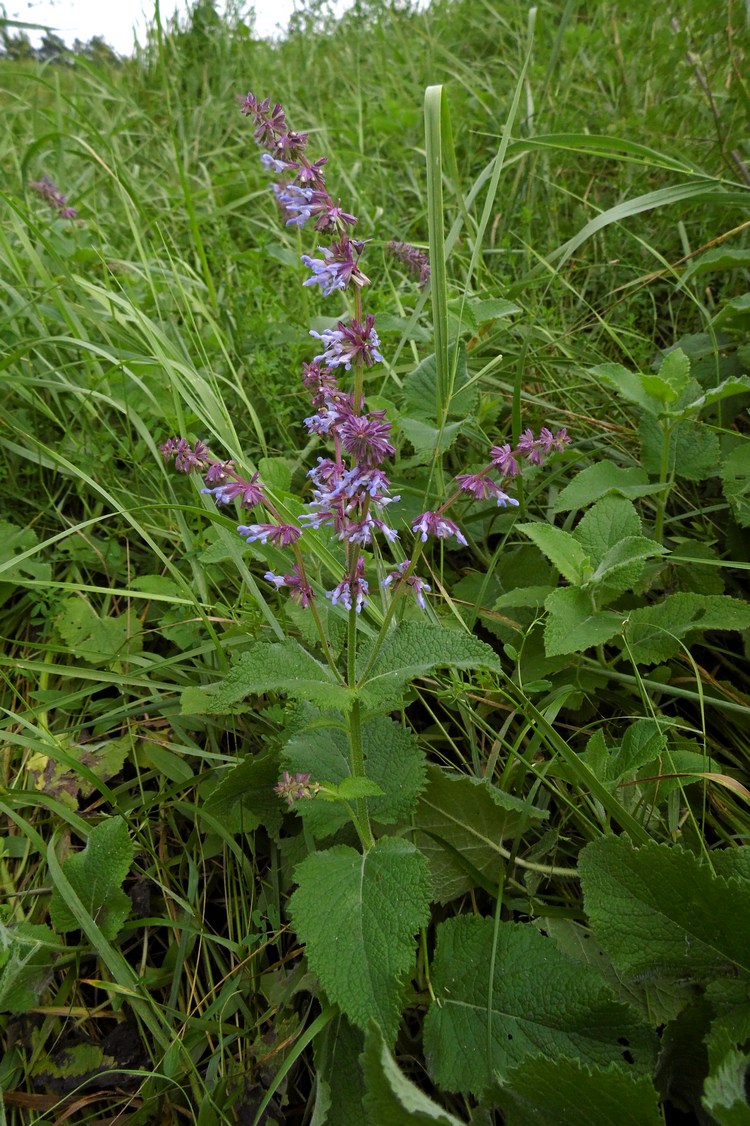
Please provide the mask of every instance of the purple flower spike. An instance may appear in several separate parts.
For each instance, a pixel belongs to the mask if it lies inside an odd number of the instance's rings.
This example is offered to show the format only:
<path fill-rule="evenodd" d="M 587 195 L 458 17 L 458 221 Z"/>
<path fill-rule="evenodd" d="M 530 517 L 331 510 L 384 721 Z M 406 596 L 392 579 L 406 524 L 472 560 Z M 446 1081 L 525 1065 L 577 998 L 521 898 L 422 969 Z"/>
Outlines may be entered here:
<path fill-rule="evenodd" d="M 484 473 L 474 474 L 458 474 L 455 479 L 459 484 L 460 488 L 478 499 L 485 500 L 491 497 L 495 499 L 499 507 L 518 506 L 519 500 L 512 498 Z"/>
<path fill-rule="evenodd" d="M 386 248 L 405 264 L 411 273 L 418 276 L 420 288 L 425 286 L 430 277 L 430 267 L 427 255 L 411 244 L 395 241 L 389 241 Z"/>
<path fill-rule="evenodd" d="M 383 358 L 379 351 L 380 341 L 374 327 L 375 317 L 368 313 L 363 324 L 353 319 L 346 325 L 340 321 L 336 329 L 326 329 L 322 334 L 310 329 L 310 335 L 322 341 L 325 345 L 325 351 L 314 358 L 314 362 L 323 362 L 331 368 L 342 365 L 348 370 L 354 362 L 361 360 L 365 367 L 370 367 L 376 362 L 383 362 Z"/>
<path fill-rule="evenodd" d="M 340 424 L 340 434 L 344 448 L 364 467 L 371 468 L 395 453 L 395 447 L 387 440 L 392 424 L 385 419 L 385 410 L 375 411 L 359 415 L 350 408 L 343 412 L 343 418 Z"/>
<path fill-rule="evenodd" d="M 187 474 L 196 469 L 203 471 L 209 463 L 210 459 L 207 444 L 198 439 L 193 448 L 185 438 L 172 437 L 159 448 L 163 457 L 168 461 L 174 457 L 176 471 Z"/>
<path fill-rule="evenodd" d="M 264 544 L 270 543 L 280 547 L 287 547 L 296 542 L 301 534 L 301 529 L 295 526 L 286 524 L 256 524 L 247 526 L 242 525 L 237 528 L 238 533 L 245 538 L 247 543 L 258 541 Z"/>
<path fill-rule="evenodd" d="M 277 590 L 286 587 L 290 590 L 290 597 L 305 609 L 313 601 L 314 595 L 313 589 L 300 573 L 299 565 L 295 563 L 291 573 L 279 576 L 270 571 L 265 573 L 264 578 L 275 585 Z"/>
<path fill-rule="evenodd" d="M 326 596 L 330 599 L 333 605 L 341 604 L 349 611 L 354 604 L 356 612 L 360 613 L 362 608 L 367 605 L 367 597 L 369 590 L 367 581 L 364 577 L 365 558 L 359 555 L 353 576 L 347 575 L 332 591 L 326 592 Z"/>
<path fill-rule="evenodd" d="M 204 479 L 206 485 L 211 486 L 216 486 L 224 483 L 233 470 L 233 463 L 231 459 L 223 462 L 213 461 L 209 466 Z"/>
<path fill-rule="evenodd" d="M 433 535 L 441 539 L 445 539 L 453 536 L 460 545 L 467 546 L 467 541 L 456 524 L 451 520 L 444 517 L 438 513 L 429 511 L 420 515 L 412 524 L 412 529 L 415 534 L 421 533 L 422 542 L 426 542 L 429 535 Z"/>
<path fill-rule="evenodd" d="M 266 501 L 262 485 L 259 481 L 259 475 L 256 471 L 248 481 L 235 475 L 235 479 L 228 481 L 213 488 L 204 488 L 202 492 L 213 496 L 216 504 L 227 504 L 234 500 L 239 499 L 242 508 L 251 508 Z"/>
<path fill-rule="evenodd" d="M 424 592 L 431 592 L 431 587 L 416 575 L 410 575 L 406 580 L 406 584 L 413 592 L 417 603 L 421 610 L 426 610 L 426 604 L 424 596 Z M 411 564 L 411 560 L 407 559 L 396 567 L 380 584 L 385 587 L 390 586 L 394 581 L 397 584 L 403 580 L 404 575 Z"/>
<path fill-rule="evenodd" d="M 29 186 L 34 190 L 52 207 L 57 210 L 59 217 L 71 220 L 77 216 L 77 209 L 66 205 L 66 196 L 61 193 L 55 184 L 48 176 L 44 175 L 37 181 L 29 181 Z"/>
<path fill-rule="evenodd" d="M 296 800 L 309 799 L 317 795 L 321 786 L 317 783 L 311 783 L 309 773 L 297 773 L 292 777 L 288 771 L 284 771 L 281 779 L 273 789 L 279 796 L 284 798 L 290 808 Z"/>

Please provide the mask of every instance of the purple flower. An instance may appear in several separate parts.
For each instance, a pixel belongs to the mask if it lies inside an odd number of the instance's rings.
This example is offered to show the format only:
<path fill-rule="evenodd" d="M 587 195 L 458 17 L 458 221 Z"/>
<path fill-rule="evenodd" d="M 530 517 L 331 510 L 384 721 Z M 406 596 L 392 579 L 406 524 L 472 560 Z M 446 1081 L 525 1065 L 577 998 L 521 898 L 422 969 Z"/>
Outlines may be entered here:
<path fill-rule="evenodd" d="M 394 241 L 389 241 L 386 248 L 403 262 L 412 274 L 418 275 L 420 288 L 425 286 L 430 277 L 430 267 L 427 255 L 415 247 L 407 243 Z"/>
<path fill-rule="evenodd" d="M 439 538 L 444 539 L 454 536 L 459 544 L 466 546 L 467 542 L 457 525 L 451 520 L 446 518 L 439 513 L 429 511 L 420 515 L 412 524 L 412 529 L 415 534 L 420 533 L 422 542 L 426 542 L 429 535 L 434 535 Z"/>
<path fill-rule="evenodd" d="M 406 584 L 413 592 L 418 605 L 422 610 L 426 609 L 426 603 L 424 597 L 424 592 L 431 592 L 431 587 L 416 575 L 412 574 L 406 578 Z M 382 581 L 381 585 L 385 587 L 390 586 L 392 582 L 400 583 L 403 579 L 406 572 L 411 564 L 411 560 L 407 559 L 390 572 L 386 578 Z"/>
<path fill-rule="evenodd" d="M 210 464 L 204 478 L 205 485 L 214 486 L 221 484 L 226 481 L 228 476 L 233 472 L 233 464 L 232 460 L 227 460 L 223 462 L 214 461 Z"/>
<path fill-rule="evenodd" d="M 318 193 L 324 193 L 325 187 L 325 178 L 322 168 L 328 161 L 327 156 L 322 156 L 312 163 L 303 157 L 297 167 L 296 181 L 303 187 L 312 187 Z"/>
<path fill-rule="evenodd" d="M 520 437 L 517 444 L 517 453 L 525 457 L 530 464 L 542 464 L 544 457 L 544 451 L 542 447 L 534 437 L 533 431 L 528 427 Z"/>
<path fill-rule="evenodd" d="M 299 571 L 299 565 L 295 563 L 291 573 L 279 576 L 270 571 L 265 573 L 264 578 L 275 585 L 277 590 L 286 586 L 290 591 L 290 597 L 304 608 L 310 604 L 314 597 L 313 589 Z"/>
<path fill-rule="evenodd" d="M 324 296 L 328 296 L 338 289 L 345 289 L 350 282 L 360 287 L 369 284 L 369 280 L 360 270 L 354 257 L 354 253 L 361 244 L 354 242 L 344 235 L 338 242 L 334 242 L 330 248 L 319 247 L 323 259 L 316 259 L 306 255 L 301 256 L 302 261 L 312 272 L 312 276 L 302 284 L 306 286 L 319 285 Z"/>
<path fill-rule="evenodd" d="M 379 351 L 380 341 L 374 327 L 375 316 L 367 314 L 364 325 L 353 318 L 347 326 L 339 320 L 337 329 L 326 329 L 322 334 L 310 329 L 310 335 L 322 341 L 325 345 L 325 351 L 314 358 L 314 362 L 325 362 L 331 369 L 342 364 L 348 371 L 354 362 L 360 361 L 368 368 L 376 362 L 383 362 L 383 358 Z"/>
<path fill-rule="evenodd" d="M 246 526 L 241 524 L 237 529 L 238 533 L 245 538 L 247 543 L 258 541 L 265 545 L 269 542 L 280 547 L 287 547 L 296 542 L 301 534 L 301 529 L 295 526 L 286 524 L 274 524 L 262 523 Z"/>
<path fill-rule="evenodd" d="M 339 201 L 335 206 L 327 192 L 316 192 L 315 198 L 313 202 L 312 213 L 316 218 L 315 227 L 317 231 L 335 234 L 342 234 L 347 226 L 355 226 L 358 219 L 353 215 L 344 211 Z"/>
<path fill-rule="evenodd" d="M 270 110 L 270 97 L 260 101 L 250 92 L 241 102 L 241 111 L 244 115 L 252 117 L 256 125 L 254 136 L 257 143 L 264 147 L 270 148 L 274 141 L 276 136 L 282 134 L 287 129 L 285 114 L 280 103 L 275 104 L 273 110 Z"/>
<path fill-rule="evenodd" d="M 281 779 L 273 789 L 277 794 L 285 799 L 290 808 L 296 800 L 309 799 L 317 795 L 320 788 L 319 783 L 310 783 L 310 773 L 297 773 L 292 777 L 288 771 L 284 771 Z"/>
<path fill-rule="evenodd" d="M 212 488 L 205 488 L 201 490 L 204 494 L 213 495 L 216 504 L 227 504 L 234 500 L 239 499 L 242 508 L 250 508 L 265 502 L 266 498 L 257 472 L 248 480 L 235 475 L 235 479 L 231 480 Z"/>
<path fill-rule="evenodd" d="M 503 507 L 509 505 L 518 506 L 518 500 L 510 497 L 490 478 L 484 473 L 477 474 L 460 474 L 455 478 L 462 490 L 469 493 L 478 499 L 484 500 L 490 497 L 495 498 L 498 506 Z"/>
<path fill-rule="evenodd" d="M 312 205 L 311 201 L 314 194 L 312 189 L 299 187 L 293 184 L 289 185 L 274 184 L 273 189 L 280 208 L 289 216 L 286 221 L 286 225 L 296 225 L 303 228 L 312 215 Z"/>
<path fill-rule="evenodd" d="M 277 158 L 266 152 L 260 155 L 260 159 L 262 164 L 267 172 L 276 174 L 280 174 L 294 168 L 294 166 Z"/>
<path fill-rule="evenodd" d="M 76 209 L 66 205 L 66 196 L 61 193 L 53 181 L 48 176 L 44 175 L 37 181 L 30 181 L 29 186 L 34 190 L 52 207 L 57 210 L 59 217 L 72 220 L 78 214 Z"/>
<path fill-rule="evenodd" d="M 391 429 L 391 423 L 385 419 L 386 412 L 382 410 L 358 415 L 349 407 L 343 414 L 340 426 L 340 433 L 343 446 L 361 465 L 369 468 L 378 464 L 387 457 L 395 454 L 395 448 L 387 439 Z"/>
<path fill-rule="evenodd" d="M 194 448 L 185 438 L 172 437 L 159 448 L 165 460 L 169 461 L 174 457 L 176 471 L 187 474 L 196 469 L 203 471 L 209 463 L 210 459 L 207 444 L 200 440 L 196 441 Z"/>
<path fill-rule="evenodd" d="M 330 599 L 333 605 L 341 604 L 349 611 L 353 604 L 357 613 L 361 611 L 362 607 L 367 605 L 367 596 L 369 592 L 369 587 L 364 575 L 365 560 L 363 556 L 359 556 L 354 571 L 354 575 L 345 575 L 344 579 L 331 591 L 326 592 L 326 596 Z"/>
<path fill-rule="evenodd" d="M 512 450 L 510 444 L 507 443 L 501 446 L 493 446 L 490 451 L 490 456 L 493 464 L 504 476 L 515 477 L 520 473 L 520 466 L 516 456 L 516 452 Z"/>

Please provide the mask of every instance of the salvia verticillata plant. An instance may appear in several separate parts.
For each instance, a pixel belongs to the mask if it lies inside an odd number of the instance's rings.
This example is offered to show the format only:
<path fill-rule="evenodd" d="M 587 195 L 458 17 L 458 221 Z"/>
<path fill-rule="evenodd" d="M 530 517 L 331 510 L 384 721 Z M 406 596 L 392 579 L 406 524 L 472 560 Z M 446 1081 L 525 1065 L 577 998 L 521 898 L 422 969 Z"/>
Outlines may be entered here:
<path fill-rule="evenodd" d="M 77 209 L 68 205 L 66 196 L 62 194 L 52 179 L 44 174 L 38 181 L 29 181 L 29 186 L 52 208 L 57 212 L 59 217 L 65 219 L 74 219 L 77 215 Z"/>
<path fill-rule="evenodd" d="M 414 970 L 414 934 L 429 921 L 430 869 L 424 853 L 405 834 L 427 776 L 426 754 L 409 728 L 389 716 L 404 707 L 406 689 L 415 677 L 440 668 L 500 674 L 499 658 L 487 643 L 440 620 L 432 584 L 422 575 L 433 543 L 450 540 L 457 549 L 468 547 L 457 512 L 462 502 L 486 501 L 508 511 L 517 506 L 512 484 L 525 465 L 540 465 L 569 442 L 566 430 L 524 431 L 517 442 L 493 444 L 481 469 L 457 474 L 441 503 L 405 521 L 398 518 L 400 496 L 394 494 L 389 476 L 396 452 L 391 421 L 383 409 L 368 409 L 365 385 L 368 370 L 385 362 L 373 314 L 364 303 L 370 280 L 362 267 L 367 243 L 356 236 L 357 220 L 327 188 L 327 157 L 309 158 L 307 134 L 290 129 L 282 106 L 248 93 L 241 111 L 252 120 L 263 166 L 276 177 L 272 190 L 285 224 L 316 231 L 316 253 L 302 255 L 306 285 L 326 298 L 341 293 L 350 303 L 350 314 L 322 331 L 310 330 L 318 351 L 302 366 L 301 381 L 311 401 L 303 426 L 322 445 L 302 496 L 305 509 L 297 518 L 257 474 L 214 454 L 204 441 L 173 436 L 161 448 L 179 472 L 204 474 L 203 491 L 219 505 L 236 504 L 249 514 L 236 530 L 247 543 L 289 561 L 265 572 L 265 581 L 310 614 L 318 643 L 306 649 L 292 636 L 281 642 L 255 642 L 238 660 L 225 681 L 208 689 L 206 710 L 219 713 L 250 694 L 276 691 L 299 703 L 282 754 L 277 794 L 300 815 L 314 840 L 337 836 L 333 847 L 312 852 L 296 869 L 289 913 L 323 991 L 362 1030 L 373 1019 L 392 1043 L 404 1004 L 404 977 Z M 426 285 L 430 272 L 424 254 L 397 242 L 390 248 Z M 343 644 L 332 635 L 331 624 L 342 616 L 346 624 Z"/>

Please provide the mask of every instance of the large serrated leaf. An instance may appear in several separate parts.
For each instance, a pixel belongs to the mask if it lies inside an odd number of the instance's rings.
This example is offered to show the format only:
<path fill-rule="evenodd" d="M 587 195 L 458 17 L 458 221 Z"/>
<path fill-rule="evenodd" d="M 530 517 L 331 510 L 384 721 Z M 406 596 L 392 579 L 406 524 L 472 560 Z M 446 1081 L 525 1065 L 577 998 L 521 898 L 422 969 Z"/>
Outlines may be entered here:
<path fill-rule="evenodd" d="M 363 754 L 367 778 L 378 785 L 384 796 L 368 798 L 369 817 L 381 824 L 389 824 L 409 817 L 425 782 L 425 755 L 416 738 L 406 729 L 386 716 L 377 716 L 366 720 L 362 727 Z M 282 753 L 282 765 L 291 772 L 310 773 L 312 782 L 342 783 L 351 777 L 351 755 L 347 733 L 338 726 L 315 726 L 296 735 L 287 743 Z M 344 806 L 331 804 L 318 796 L 298 805 L 297 811 L 316 838 L 323 839 L 336 833 L 350 818 Z"/>
<path fill-rule="evenodd" d="M 547 813 L 482 781 L 471 778 L 447 775 L 438 766 L 429 766 L 428 771 L 428 788 L 419 801 L 415 822 L 417 830 L 415 841 L 428 859 L 432 876 L 435 900 L 445 903 L 477 886 L 482 877 L 496 887 L 504 857 L 501 842 L 515 835 L 523 825 L 543 820 Z"/>
<path fill-rule="evenodd" d="M 206 811 L 216 817 L 220 818 L 230 832 L 250 832 L 263 824 L 272 836 L 279 832 L 282 822 L 282 810 L 280 801 L 273 789 L 279 776 L 278 754 L 274 751 L 267 751 L 261 754 L 252 755 L 221 774 L 218 784 L 205 801 Z"/>
<path fill-rule="evenodd" d="M 401 1071 L 388 1048 L 377 1026 L 370 1026 L 367 1031 L 362 1062 L 367 1092 L 364 1099 L 364 1107 L 370 1126 L 455 1126 L 464 1126 L 459 1120 L 434 1102 Z"/>
<path fill-rule="evenodd" d="M 617 1124 L 637 1126 L 664 1126 L 659 1106 L 659 1096 L 651 1080 L 646 1076 L 633 1076 L 614 1064 L 605 1069 L 593 1069 L 574 1059 L 550 1059 L 545 1056 L 538 1056 L 527 1060 L 511 1072 L 500 1096 L 506 1126 L 594 1126 L 613 1126 Z"/>
<path fill-rule="evenodd" d="M 750 974 L 750 887 L 746 882 L 715 877 L 705 861 L 679 847 L 651 842 L 635 849 L 625 838 L 605 837 L 592 842 L 583 849 L 579 862 L 586 911 L 596 938 L 625 978 L 680 980 L 685 978 L 697 981 L 733 973 Z"/>
<path fill-rule="evenodd" d="M 626 629 L 629 650 L 637 664 L 651 664 L 667 660 L 680 651 L 682 639 L 696 631 L 709 629 L 726 630 L 742 630 L 750 628 L 750 605 L 725 595 L 703 595 L 691 592 L 680 592 L 671 595 L 653 606 L 635 609 L 630 612 Z"/>
<path fill-rule="evenodd" d="M 618 363 L 605 363 L 589 369 L 588 372 L 596 382 L 611 388 L 628 401 L 634 403 L 644 411 L 654 415 L 658 414 L 661 406 L 658 399 L 654 399 L 648 392 L 639 373 L 634 373 Z"/>
<path fill-rule="evenodd" d="M 549 594 L 545 601 L 547 616 L 544 633 L 545 654 L 549 657 L 581 652 L 590 647 L 605 643 L 621 631 L 623 623 L 623 615 L 612 611 L 594 609 L 588 593 L 572 586 L 558 589 Z"/>
<path fill-rule="evenodd" d="M 722 482 L 724 494 L 729 504 L 736 522 L 743 528 L 750 527 L 750 441 L 745 441 L 729 452 L 725 459 L 721 469 Z"/>
<path fill-rule="evenodd" d="M 640 467 L 620 467 L 609 461 L 599 461 L 579 472 L 567 486 L 561 490 L 554 504 L 554 513 L 571 511 L 586 507 L 610 493 L 616 493 L 627 498 L 636 498 L 652 494 L 661 486 L 650 484 L 646 472 Z"/>
<path fill-rule="evenodd" d="M 446 1089 L 483 1096 L 506 1079 L 510 1070 L 528 1057 L 542 1054 L 549 1058 L 569 1056 L 599 1067 L 622 1059 L 621 1038 L 627 1039 L 634 1073 L 644 1073 L 653 1059 L 654 1039 L 625 1006 L 613 1000 L 608 988 L 594 970 L 567 957 L 530 925 L 501 922 L 467 915 L 448 920 L 439 926 L 437 949 L 432 966 L 432 983 L 436 998 L 427 1015 L 424 1031 L 425 1052 L 432 1079 Z"/>
<path fill-rule="evenodd" d="M 589 577 L 592 569 L 589 556 L 573 534 L 552 525 L 541 523 L 516 524 L 516 529 L 529 537 L 544 554 L 567 581 L 578 586 Z"/>
<path fill-rule="evenodd" d="M 402 622 L 388 634 L 366 677 L 359 686 L 363 701 L 370 707 L 388 709 L 400 705 L 402 688 L 411 680 L 439 668 L 475 669 L 481 668 L 499 672 L 501 668 L 499 659 L 489 645 L 467 633 L 419 621 L 421 622 Z M 374 642 L 370 642 L 358 656 L 358 676 L 362 676 L 367 667 Z"/>
<path fill-rule="evenodd" d="M 429 919 L 430 885 L 427 862 L 414 846 L 401 838 L 381 838 L 364 854 L 344 845 L 310 855 L 294 870 L 298 887 L 290 899 L 289 910 L 298 936 L 306 944 L 308 961 L 330 1000 L 335 1001 L 355 1025 L 365 1030 L 372 1019 L 380 1026 L 388 1043 L 394 1041 L 402 1009 L 404 977 L 415 961 L 414 935 Z"/>
<path fill-rule="evenodd" d="M 641 522 L 634 505 L 628 499 L 617 496 L 606 496 L 597 502 L 579 521 L 574 532 L 574 537 L 589 556 L 594 566 L 598 566 L 609 551 L 616 547 L 623 539 L 640 536 Z"/>
<path fill-rule="evenodd" d="M 301 701 L 312 702 L 321 706 L 346 710 L 351 706 L 354 694 L 337 680 L 329 667 L 321 663 L 292 639 L 277 643 L 259 643 L 239 657 L 224 680 L 211 688 L 205 707 L 208 714 L 221 713 L 228 710 L 247 697 L 271 691 L 282 693 Z"/>
<path fill-rule="evenodd" d="M 126 823 L 121 817 L 109 817 L 91 830 L 86 846 L 82 851 L 68 857 L 62 865 L 63 872 L 69 884 L 105 938 L 110 940 L 116 937 L 130 912 L 131 902 L 120 886 L 128 874 L 136 850 L 130 839 Z M 79 923 L 60 890 L 55 886 L 50 902 L 50 917 L 57 932 L 66 932 L 78 929 Z"/>

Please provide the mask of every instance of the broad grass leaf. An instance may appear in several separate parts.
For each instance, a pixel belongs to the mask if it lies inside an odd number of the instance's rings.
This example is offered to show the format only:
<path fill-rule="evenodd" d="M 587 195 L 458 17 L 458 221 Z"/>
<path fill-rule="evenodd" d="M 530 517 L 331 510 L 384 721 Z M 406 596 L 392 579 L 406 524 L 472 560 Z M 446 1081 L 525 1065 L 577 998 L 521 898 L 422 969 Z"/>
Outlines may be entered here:
<path fill-rule="evenodd" d="M 362 1064 L 366 1087 L 363 1104 L 369 1126 L 440 1126 L 464 1126 L 459 1120 L 434 1102 L 401 1071 L 383 1038 L 381 1031 L 377 1026 L 371 1024 L 366 1033 Z"/>
<path fill-rule="evenodd" d="M 609 461 L 598 461 L 579 472 L 568 485 L 561 490 L 554 504 L 554 513 L 571 511 L 587 507 L 608 494 L 615 493 L 627 498 L 636 498 L 653 494 L 660 486 L 651 484 L 645 471 L 639 467 L 620 467 Z"/>
<path fill-rule="evenodd" d="M 545 654 L 550 657 L 579 652 L 593 646 L 605 643 L 621 631 L 623 623 L 623 614 L 612 611 L 593 609 L 590 595 L 574 586 L 554 590 L 545 600 L 547 615 L 544 632 Z"/>
<path fill-rule="evenodd" d="M 581 853 L 579 862 L 585 909 L 597 940 L 626 979 L 689 979 L 700 982 L 729 974 L 750 974 L 750 882 L 715 876 L 706 862 L 678 846 L 651 842 L 635 849 L 625 838 L 603 837 L 588 844 Z"/>
<path fill-rule="evenodd" d="M 503 922 L 496 928 L 495 920 L 466 914 L 440 924 L 431 980 L 436 998 L 427 1015 L 424 1030 L 425 1051 L 431 1078 L 445 1089 L 483 1097 L 508 1078 L 510 1070 L 529 1056 L 572 1057 L 601 1068 L 622 1060 L 622 1040 L 626 1038 L 634 1072 L 641 1073 L 651 1065 L 655 1043 L 649 1030 L 639 1024 L 628 1008 L 613 999 L 609 989 L 593 969 L 562 954 L 554 943 L 529 925 Z"/>
<path fill-rule="evenodd" d="M 573 534 L 549 524 L 539 523 L 516 524 L 516 529 L 529 537 L 569 583 L 579 585 L 589 577 L 592 569 L 589 556 Z"/>
<path fill-rule="evenodd" d="M 626 633 L 629 649 L 634 661 L 639 664 L 652 664 L 667 660 L 680 651 L 682 639 L 696 631 L 709 629 L 728 630 L 743 630 L 750 627 L 750 605 L 737 599 L 723 595 L 703 595 L 691 592 L 677 592 L 652 606 L 635 609 L 629 612 Z"/>
<path fill-rule="evenodd" d="M 498 672 L 501 668 L 499 659 L 489 645 L 467 633 L 419 621 L 401 623 L 389 633 L 365 680 L 361 684 L 361 696 L 365 703 L 372 708 L 396 708 L 401 702 L 403 688 L 410 680 L 439 668 L 475 669 L 480 668 Z M 367 666 L 372 643 L 363 648 L 357 658 L 360 677 Z"/>
<path fill-rule="evenodd" d="M 319 661 L 292 639 L 277 643 L 258 643 L 239 657 L 224 680 L 204 691 L 204 714 L 220 714 L 231 710 L 248 696 L 277 692 L 301 701 L 311 702 L 322 706 L 347 710 L 353 699 L 351 692 L 336 680 L 330 668 Z M 194 697 L 189 696 L 191 706 L 195 705 Z"/>
<path fill-rule="evenodd" d="M 551 1059 L 540 1055 L 526 1060 L 511 1072 L 500 1096 L 505 1126 L 569 1126 L 603 1126 L 617 1123 L 644 1126 L 663 1126 L 663 1118 L 659 1107 L 660 1097 L 649 1077 L 630 1074 L 617 1065 L 595 1069 L 575 1059 Z"/>
<path fill-rule="evenodd" d="M 61 866 L 65 877 L 106 940 L 112 940 L 118 934 L 130 912 L 131 900 L 120 887 L 129 872 L 135 853 L 124 818 L 110 817 L 91 829 L 86 846 L 83 850 L 68 857 Z M 50 900 L 50 918 L 56 930 L 63 933 L 78 929 L 79 923 L 56 886 Z"/>
<path fill-rule="evenodd" d="M 430 885 L 427 862 L 414 846 L 400 838 L 381 838 L 364 854 L 344 845 L 309 855 L 295 870 L 295 879 L 299 886 L 290 899 L 289 908 L 295 931 L 306 946 L 308 962 L 329 999 L 337 1004 L 353 1023 L 364 1030 L 372 1019 L 380 1026 L 388 1043 L 395 1039 L 404 998 L 404 978 L 414 963 L 415 952 L 414 935 L 429 919 Z"/>
<path fill-rule="evenodd" d="M 381 787 L 382 795 L 368 798 L 368 809 L 372 819 L 381 824 L 391 824 L 408 818 L 425 783 L 425 755 L 417 740 L 409 731 L 386 716 L 377 716 L 366 720 L 362 727 L 363 750 L 367 779 Z M 341 783 L 351 778 L 351 757 L 347 734 L 340 727 L 316 725 L 295 735 L 284 747 L 281 758 L 283 768 L 292 772 L 310 773 L 312 782 Z M 296 811 L 318 840 L 332 835 L 350 819 L 345 807 L 315 797 L 297 805 Z"/>
<path fill-rule="evenodd" d="M 446 775 L 438 766 L 428 766 L 428 788 L 419 801 L 415 822 L 416 830 L 415 841 L 429 861 L 435 900 L 446 903 L 474 887 L 481 886 L 482 877 L 496 887 L 504 857 L 498 847 L 503 840 L 511 838 L 528 823 L 538 823 L 548 816 L 546 812 L 506 793 L 488 783 L 465 776 Z"/>

